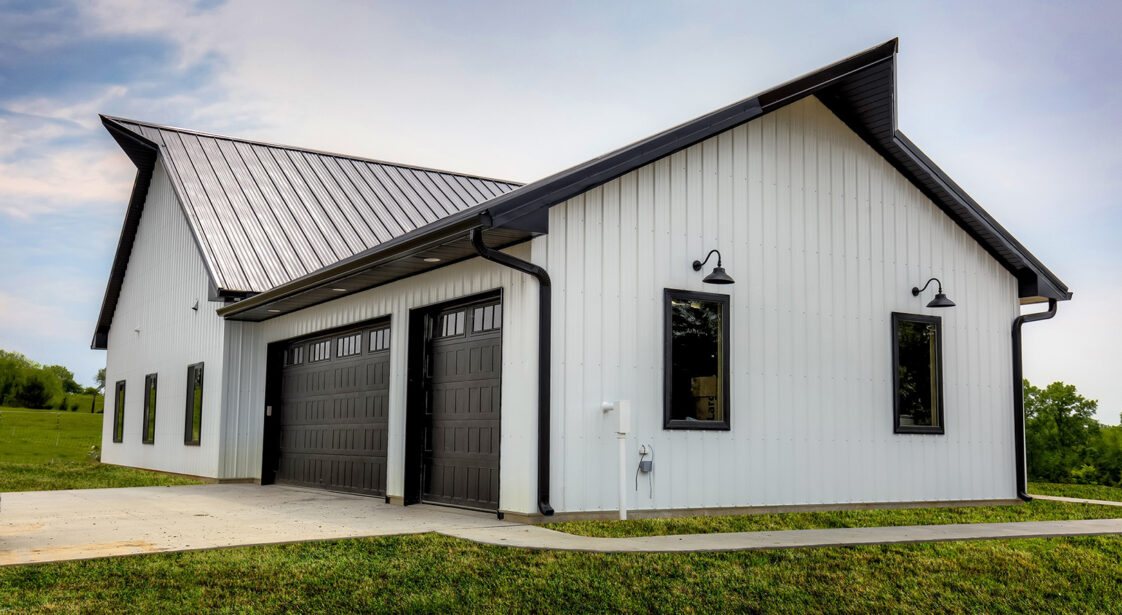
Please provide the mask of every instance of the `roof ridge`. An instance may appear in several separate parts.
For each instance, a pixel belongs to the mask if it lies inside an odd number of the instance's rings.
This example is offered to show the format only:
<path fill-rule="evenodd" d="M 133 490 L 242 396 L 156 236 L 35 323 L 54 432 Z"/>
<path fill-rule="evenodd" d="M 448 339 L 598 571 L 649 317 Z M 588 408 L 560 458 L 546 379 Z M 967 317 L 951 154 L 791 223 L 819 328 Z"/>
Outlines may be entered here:
<path fill-rule="evenodd" d="M 99 114 L 99 117 L 118 123 L 129 123 L 152 128 L 235 142 L 239 142 L 267 147 L 346 159 L 418 171 L 432 172 L 441 174 L 488 181 L 520 187 L 527 184 L 522 182 L 416 165 L 388 161 L 384 160 L 329 151 L 231 136 L 190 129 L 104 114 Z"/>

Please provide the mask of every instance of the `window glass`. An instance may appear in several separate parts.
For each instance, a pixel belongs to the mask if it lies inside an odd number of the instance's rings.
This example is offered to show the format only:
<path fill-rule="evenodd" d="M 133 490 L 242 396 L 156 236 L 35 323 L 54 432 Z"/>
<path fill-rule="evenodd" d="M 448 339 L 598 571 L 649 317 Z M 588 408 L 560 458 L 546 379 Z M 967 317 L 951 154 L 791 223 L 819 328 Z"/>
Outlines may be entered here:
<path fill-rule="evenodd" d="M 289 366 L 292 365 L 298 365 L 303 363 L 304 349 L 304 345 L 289 348 L 285 353 L 285 365 Z"/>
<path fill-rule="evenodd" d="M 666 294 L 665 385 L 665 398 L 664 425 L 669 428 L 728 429 L 728 368 L 727 349 L 728 329 L 727 316 L 729 301 L 728 296 L 667 290 Z"/>
<path fill-rule="evenodd" d="M 201 414 L 203 402 L 204 364 L 198 363 L 188 367 L 185 434 L 185 443 L 196 445 L 200 443 L 201 437 Z"/>
<path fill-rule="evenodd" d="M 157 374 L 149 374 L 145 378 L 144 419 L 142 439 L 143 443 L 150 444 L 154 443 L 156 411 L 157 391 Z"/>
<path fill-rule="evenodd" d="M 501 326 L 501 304 L 484 306 L 473 308 L 472 325 L 472 332 L 479 332 L 499 329 Z"/>
<path fill-rule="evenodd" d="M 125 405 L 125 381 L 117 381 L 115 388 L 114 411 L 114 418 L 112 440 L 118 443 L 123 442 L 123 428 Z"/>
<path fill-rule="evenodd" d="M 361 333 L 350 334 L 337 339 L 337 348 L 336 357 L 342 357 L 353 356 L 361 353 Z"/>
<path fill-rule="evenodd" d="M 390 341 L 390 331 L 389 327 L 385 327 L 369 332 L 369 351 L 372 352 L 384 351 L 389 349 Z"/>
<path fill-rule="evenodd" d="M 331 340 L 323 340 L 309 345 L 309 362 L 315 362 L 330 359 Z"/>
<path fill-rule="evenodd" d="M 900 433 L 914 432 L 929 433 L 942 433 L 943 427 L 941 391 L 941 362 L 940 321 L 938 317 L 898 314 L 894 314 L 895 401 L 896 431 Z"/>
<path fill-rule="evenodd" d="M 464 334 L 465 328 L 465 310 L 458 310 L 458 311 L 442 314 L 439 319 L 435 337 L 446 337 Z"/>

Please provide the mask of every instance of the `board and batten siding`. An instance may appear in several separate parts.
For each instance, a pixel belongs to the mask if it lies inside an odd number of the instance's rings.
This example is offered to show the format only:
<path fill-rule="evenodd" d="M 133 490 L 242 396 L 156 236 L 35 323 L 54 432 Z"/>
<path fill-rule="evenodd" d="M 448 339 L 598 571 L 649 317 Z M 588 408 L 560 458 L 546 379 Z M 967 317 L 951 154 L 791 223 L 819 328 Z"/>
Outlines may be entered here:
<path fill-rule="evenodd" d="M 230 434 L 221 452 L 221 476 L 227 478 L 260 478 L 262 456 L 267 346 L 271 343 L 378 318 L 389 316 L 391 333 L 388 442 L 387 457 L 387 495 L 400 497 L 404 492 L 404 458 L 409 314 L 410 310 L 501 289 L 503 299 L 500 493 L 499 510 L 532 514 L 536 508 L 533 479 L 536 467 L 536 400 L 537 298 L 536 280 L 508 268 L 476 258 L 258 323 L 228 322 L 225 340 L 227 375 L 224 406 L 224 431 Z M 530 259 L 532 246 L 524 244 L 505 250 L 518 258 Z"/>
<path fill-rule="evenodd" d="M 217 477 L 222 401 L 223 320 L 214 311 L 223 304 L 208 301 L 208 275 L 161 159 L 156 164 L 108 336 L 106 362 L 106 405 L 103 422 L 101 461 L 108 463 L 207 477 Z M 184 445 L 187 365 L 204 362 L 204 392 L 200 446 Z M 145 375 L 157 373 L 157 404 L 155 444 L 142 444 L 143 404 Z M 115 383 L 126 380 L 125 418 L 122 443 L 112 442 Z M 198 311 L 191 309 L 198 302 Z"/>
<path fill-rule="evenodd" d="M 810 97 L 645 166 L 550 209 L 547 258 L 536 261 L 548 268 L 554 284 L 551 500 L 558 511 L 614 510 L 617 506 L 616 418 L 601 411 L 601 401 L 632 400 L 632 431 L 628 436 L 627 484 L 632 485 L 641 444 L 654 445 L 653 498 L 642 474 L 638 490 L 628 489 L 629 509 L 658 509 L 1014 498 L 1010 324 L 1018 312 L 1017 281 L 946 215 L 816 99 Z M 663 430 L 663 291 L 666 287 L 731 295 L 731 432 Z M 891 315 L 893 311 L 941 316 L 946 435 L 894 435 Z M 716 247 L 736 284 L 721 287 L 701 283 L 716 261 L 695 273 L 690 264 Z M 936 275 L 958 307 L 939 310 L 925 308 L 935 289 L 913 298 L 909 290 Z"/>

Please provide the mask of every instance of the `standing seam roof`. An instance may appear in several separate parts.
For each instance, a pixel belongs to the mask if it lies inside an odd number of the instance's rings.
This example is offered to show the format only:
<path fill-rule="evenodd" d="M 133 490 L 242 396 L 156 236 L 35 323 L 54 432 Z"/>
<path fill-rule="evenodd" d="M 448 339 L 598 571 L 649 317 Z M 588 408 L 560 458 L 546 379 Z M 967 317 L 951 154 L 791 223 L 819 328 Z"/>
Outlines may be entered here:
<path fill-rule="evenodd" d="M 104 115 L 103 121 L 138 136 L 158 147 L 185 210 L 186 217 L 218 291 L 236 295 L 263 292 L 375 247 L 415 229 L 521 187 L 516 183 L 208 134 Z"/>

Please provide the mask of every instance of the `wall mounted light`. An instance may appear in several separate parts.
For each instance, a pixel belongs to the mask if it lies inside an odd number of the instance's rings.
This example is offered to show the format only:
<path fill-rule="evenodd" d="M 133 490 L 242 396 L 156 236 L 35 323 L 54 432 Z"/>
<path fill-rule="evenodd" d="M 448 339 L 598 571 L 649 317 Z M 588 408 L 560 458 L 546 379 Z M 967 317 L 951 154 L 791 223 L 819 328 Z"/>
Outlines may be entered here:
<path fill-rule="evenodd" d="M 695 271 L 700 271 L 705 264 L 706 264 L 713 254 L 717 254 L 718 258 L 718 263 L 711 273 L 706 276 L 703 280 L 704 283 L 715 284 L 731 284 L 735 282 L 725 271 L 722 265 L 721 256 L 718 250 L 714 249 L 709 252 L 704 261 L 694 260 L 692 266 Z"/>
<path fill-rule="evenodd" d="M 921 292 L 925 291 L 932 281 L 937 282 L 937 292 L 934 298 L 928 303 L 926 307 L 931 308 L 941 308 L 954 307 L 956 304 L 947 297 L 944 293 L 941 285 L 941 281 L 933 277 L 928 280 L 922 288 L 917 287 L 913 287 L 912 292 L 913 296 L 918 296 Z"/>

